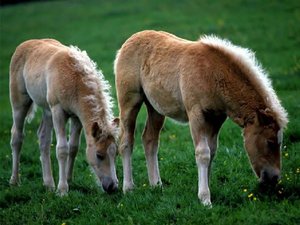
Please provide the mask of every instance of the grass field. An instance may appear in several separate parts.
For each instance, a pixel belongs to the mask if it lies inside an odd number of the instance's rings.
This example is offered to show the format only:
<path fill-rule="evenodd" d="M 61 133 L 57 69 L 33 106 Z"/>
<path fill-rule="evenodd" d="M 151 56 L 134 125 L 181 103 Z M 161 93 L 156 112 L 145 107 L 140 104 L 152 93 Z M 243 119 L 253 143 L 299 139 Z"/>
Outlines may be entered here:
<path fill-rule="evenodd" d="M 207 0 L 175 1 L 142 0 L 138 1 L 121 0 L 99 1 L 80 1 L 59 1 L 37 2 L 0 7 L 0 182 L 0 225 L 13 224 L 223 224 L 300 224 L 300 103 L 299 99 L 300 87 L 300 4 L 298 0 L 282 1 L 234 0 L 212 1 Z M 113 64 L 115 54 L 122 44 L 131 34 L 144 29 L 164 30 L 194 41 L 202 34 L 214 34 L 230 39 L 233 43 L 253 49 L 259 59 L 270 74 L 275 90 L 289 114 L 290 124 L 285 132 L 282 153 L 282 181 L 275 191 L 262 192 L 258 187 L 257 180 L 252 171 L 243 147 L 240 128 L 228 119 L 223 126 L 221 132 L 218 153 L 214 161 L 210 186 L 211 190 L 213 207 L 209 209 L 202 206 L 197 197 L 197 171 L 194 156 L 194 151 L 188 127 L 179 125 L 167 120 L 161 136 L 159 159 L 163 188 L 149 188 L 145 160 L 140 138 L 145 118 L 145 109 L 141 111 L 138 119 L 133 161 L 134 178 L 136 187 L 132 193 L 124 195 L 120 191 L 112 195 L 104 194 L 98 187 L 85 159 L 85 144 L 84 139 L 75 164 L 75 180 L 70 186 L 69 196 L 61 198 L 43 188 L 36 133 L 41 112 L 39 111 L 32 123 L 26 125 L 20 172 L 22 183 L 20 187 L 10 187 L 8 183 L 11 171 L 10 131 L 12 122 L 9 100 L 8 72 L 10 59 L 16 46 L 24 40 L 35 38 L 54 38 L 68 45 L 76 45 L 88 52 L 91 58 L 95 60 L 112 86 L 112 92 L 115 99 Z M 54 144 L 52 148 L 52 163 L 55 180 L 59 177 Z M 122 169 L 120 157 L 117 161 L 117 177 L 122 181 Z M 118 115 L 118 110 L 115 106 L 114 113 Z"/>

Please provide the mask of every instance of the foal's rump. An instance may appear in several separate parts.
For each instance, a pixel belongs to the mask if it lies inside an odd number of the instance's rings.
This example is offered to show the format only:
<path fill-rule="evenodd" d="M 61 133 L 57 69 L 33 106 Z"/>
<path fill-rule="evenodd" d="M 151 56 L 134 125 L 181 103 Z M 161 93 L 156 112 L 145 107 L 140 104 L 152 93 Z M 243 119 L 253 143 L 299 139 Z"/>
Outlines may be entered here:
<path fill-rule="evenodd" d="M 25 88 L 29 91 L 36 86 L 42 87 L 38 89 L 45 91 L 47 87 L 46 86 L 46 80 L 45 76 L 47 65 L 49 64 L 49 60 L 58 50 L 60 43 L 54 40 L 45 39 L 47 40 L 31 40 L 24 42 L 17 47 L 15 52 L 12 58 L 10 66 L 10 80 L 12 84 L 16 83 L 16 88 L 22 88 L 19 92 L 26 92 Z M 32 97 L 34 96 L 34 92 Z"/>
<path fill-rule="evenodd" d="M 49 98 L 59 94 L 62 84 L 66 86 L 72 84 L 72 79 L 67 79 L 73 72 L 71 68 L 72 61 L 67 47 L 55 40 L 49 39 L 43 39 L 39 40 L 30 40 L 25 42 L 18 46 L 12 58 L 10 68 L 11 96 L 15 105 L 19 96 L 22 95 L 26 98 L 30 98 L 35 104 L 43 108 L 48 108 L 49 106 L 48 102 Z M 51 93 L 52 96 L 49 96 L 49 88 Z M 67 95 L 66 91 L 63 95 Z"/>

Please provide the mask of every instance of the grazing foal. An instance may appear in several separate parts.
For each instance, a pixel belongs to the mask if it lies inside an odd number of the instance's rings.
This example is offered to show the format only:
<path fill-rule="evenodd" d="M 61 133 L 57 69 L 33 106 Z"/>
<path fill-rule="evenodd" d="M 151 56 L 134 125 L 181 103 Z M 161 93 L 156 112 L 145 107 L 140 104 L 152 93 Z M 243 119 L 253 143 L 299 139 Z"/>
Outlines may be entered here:
<path fill-rule="evenodd" d="M 86 153 L 88 161 L 102 185 L 103 189 L 109 193 L 114 191 L 119 187 L 115 169 L 116 146 L 115 142 L 116 136 L 116 127 L 112 120 L 111 101 L 108 91 L 109 86 L 101 72 L 96 69 L 96 65 L 88 56 L 85 51 L 81 51 L 75 47 L 68 47 L 55 40 L 49 39 L 27 41 L 18 46 L 12 58 L 10 68 L 10 97 L 13 115 L 13 121 L 11 143 L 13 158 L 12 176 L 9 183 L 14 185 L 19 183 L 19 169 L 20 153 L 23 140 L 23 130 L 25 118 L 32 119 L 36 105 L 43 109 L 43 117 L 38 132 L 44 185 L 50 189 L 54 189 L 55 185 L 51 170 L 50 151 L 51 137 L 53 126 L 55 131 L 57 143 L 56 148 L 56 155 L 59 165 L 59 181 L 57 190 L 60 195 L 68 193 L 68 180 L 71 180 L 74 162 L 80 142 L 81 131 L 83 126 L 87 145 Z M 70 137 L 68 142 L 65 128 L 68 118 L 71 118 Z"/>
<path fill-rule="evenodd" d="M 116 57 L 115 64 L 116 85 L 120 115 L 120 126 L 121 130 L 119 147 L 119 151 L 122 155 L 124 179 L 123 184 L 123 191 L 125 192 L 133 188 L 131 157 L 133 147 L 136 118 L 142 104 L 146 104 L 148 116 L 142 139 L 146 155 L 149 180 L 151 185 L 161 185 L 157 156 L 159 134 L 164 122 L 165 116 L 181 122 L 188 122 L 195 147 L 195 154 L 199 177 L 198 190 L 198 196 L 204 205 L 211 205 L 210 193 L 208 185 L 210 165 L 217 148 L 219 130 L 227 116 L 243 128 L 245 146 L 254 171 L 263 183 L 276 183 L 280 175 L 280 147 L 282 139 L 282 131 L 287 123 L 287 115 L 280 103 L 267 77 L 250 50 L 233 45 L 228 41 L 212 36 L 205 36 L 194 42 L 182 39 L 165 32 L 149 31 L 143 31 L 133 35 L 123 44 Z"/>

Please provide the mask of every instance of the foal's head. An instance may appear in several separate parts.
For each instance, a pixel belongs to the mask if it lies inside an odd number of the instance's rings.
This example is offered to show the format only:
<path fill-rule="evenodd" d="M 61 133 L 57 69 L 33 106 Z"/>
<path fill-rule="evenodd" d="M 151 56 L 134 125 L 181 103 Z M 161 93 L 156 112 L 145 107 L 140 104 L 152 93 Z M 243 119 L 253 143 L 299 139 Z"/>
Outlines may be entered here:
<path fill-rule="evenodd" d="M 280 151 L 282 139 L 282 130 L 274 119 L 270 110 L 266 109 L 267 110 L 261 110 L 257 112 L 253 123 L 245 127 L 244 132 L 244 143 L 250 160 L 253 168 L 256 174 L 259 178 L 262 184 L 276 185 L 280 177 L 281 161 L 281 155 Z"/>
<path fill-rule="evenodd" d="M 103 188 L 107 193 L 111 193 L 116 191 L 118 187 L 118 180 L 116 174 L 115 164 L 115 160 L 117 153 L 117 149 L 115 137 L 111 134 L 105 133 L 99 126 L 97 122 L 94 122 L 91 128 L 91 139 L 87 145 L 87 153 L 86 151 L 88 161 L 101 183 Z"/>

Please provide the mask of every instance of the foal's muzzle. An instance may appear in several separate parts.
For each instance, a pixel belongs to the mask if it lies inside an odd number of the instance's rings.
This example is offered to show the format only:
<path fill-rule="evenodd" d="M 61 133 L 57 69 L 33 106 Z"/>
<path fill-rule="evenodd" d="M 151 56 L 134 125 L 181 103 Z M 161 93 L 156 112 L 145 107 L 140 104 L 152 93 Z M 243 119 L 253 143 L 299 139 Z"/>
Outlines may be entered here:
<path fill-rule="evenodd" d="M 112 178 L 108 177 L 104 177 L 101 181 L 103 189 L 104 189 L 104 191 L 108 193 L 109 194 L 110 194 L 117 191 L 118 187 L 118 183 L 114 181 L 113 180 Z"/>
<path fill-rule="evenodd" d="M 261 174 L 260 179 L 260 183 L 266 185 L 275 186 L 278 182 L 280 178 L 280 172 L 275 170 L 271 170 L 265 169 L 263 171 L 262 169 L 260 176 Z"/>

